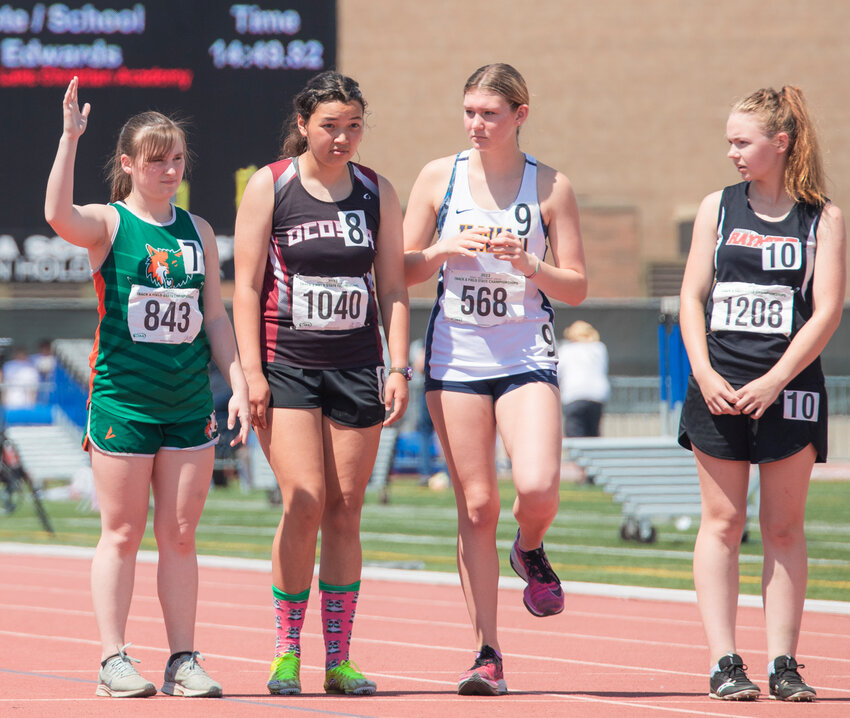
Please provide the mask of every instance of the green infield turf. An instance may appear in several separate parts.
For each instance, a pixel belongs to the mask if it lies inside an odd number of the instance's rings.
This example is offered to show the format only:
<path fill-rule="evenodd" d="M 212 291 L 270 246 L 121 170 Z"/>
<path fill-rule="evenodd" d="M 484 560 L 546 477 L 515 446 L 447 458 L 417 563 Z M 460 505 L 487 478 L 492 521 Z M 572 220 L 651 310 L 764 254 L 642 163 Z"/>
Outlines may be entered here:
<path fill-rule="evenodd" d="M 590 485 L 564 483 L 561 492 L 561 510 L 546 538 L 546 551 L 561 580 L 693 589 L 691 565 L 696 525 L 680 531 L 671 523 L 657 523 L 657 541 L 647 545 L 620 539 L 621 510 L 601 488 Z M 456 518 L 452 490 L 435 491 L 419 485 L 409 477 L 393 477 L 385 504 L 380 493 L 368 491 L 362 519 L 363 564 L 369 565 L 455 572 Z M 847 548 L 850 537 L 850 525 L 845 521 L 850 500 L 850 481 L 812 481 L 807 510 L 810 567 L 808 598 L 850 600 L 850 559 Z M 204 554 L 268 559 L 281 508 L 270 503 L 264 491 L 243 492 L 232 486 L 212 489 L 197 535 L 198 552 Z M 72 501 L 48 501 L 44 502 L 57 534 L 52 538 L 42 530 L 27 496 L 12 514 L 0 514 L 0 541 L 65 544 L 95 546 L 99 531 L 99 515 L 88 506 Z M 743 593 L 760 594 L 761 544 L 757 523 L 751 522 L 747 542 L 742 545 L 741 588 Z M 498 540 L 504 575 L 513 575 L 507 561 L 516 528 L 511 512 L 514 491 L 510 482 L 501 482 L 502 508 Z M 156 550 L 150 524 L 142 548 Z"/>

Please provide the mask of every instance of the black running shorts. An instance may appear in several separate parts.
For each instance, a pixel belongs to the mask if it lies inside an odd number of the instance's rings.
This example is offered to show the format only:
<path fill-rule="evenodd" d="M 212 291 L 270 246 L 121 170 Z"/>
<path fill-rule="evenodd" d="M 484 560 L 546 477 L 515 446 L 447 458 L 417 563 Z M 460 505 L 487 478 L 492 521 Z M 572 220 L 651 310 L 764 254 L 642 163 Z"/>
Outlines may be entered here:
<path fill-rule="evenodd" d="M 715 415 L 710 412 L 692 374 L 688 380 L 688 386 L 680 420 L 678 441 L 684 448 L 691 449 L 695 447 L 704 453 L 715 458 L 762 464 L 787 458 L 812 444 L 817 452 L 816 462 L 826 462 L 828 445 L 827 418 L 828 414 L 827 399 L 823 378 L 803 381 L 798 378 L 792 381 L 760 418 L 755 420 L 747 415 Z"/>
<path fill-rule="evenodd" d="M 336 370 L 306 369 L 276 363 L 263 365 L 264 372 L 269 384 L 271 395 L 269 408 L 321 408 L 323 414 L 341 425 L 358 428 L 370 427 L 383 422 L 386 414 L 383 395 L 385 370 L 383 366 Z"/>

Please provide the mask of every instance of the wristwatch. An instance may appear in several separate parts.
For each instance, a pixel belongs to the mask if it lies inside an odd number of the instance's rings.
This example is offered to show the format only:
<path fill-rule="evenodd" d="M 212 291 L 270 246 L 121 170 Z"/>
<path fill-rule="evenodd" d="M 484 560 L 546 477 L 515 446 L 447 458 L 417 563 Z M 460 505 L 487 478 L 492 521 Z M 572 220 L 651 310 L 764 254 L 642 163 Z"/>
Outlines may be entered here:
<path fill-rule="evenodd" d="M 413 376 L 413 372 L 412 367 L 409 366 L 405 367 L 392 367 L 387 371 L 388 375 L 393 373 L 397 373 L 402 374 L 407 381 L 412 380 Z"/>

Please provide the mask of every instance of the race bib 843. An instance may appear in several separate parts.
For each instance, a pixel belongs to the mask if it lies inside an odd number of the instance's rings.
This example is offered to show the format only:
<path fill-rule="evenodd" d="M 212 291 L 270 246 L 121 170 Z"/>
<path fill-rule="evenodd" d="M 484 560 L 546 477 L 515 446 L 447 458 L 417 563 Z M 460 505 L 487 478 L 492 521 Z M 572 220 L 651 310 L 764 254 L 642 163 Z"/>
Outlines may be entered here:
<path fill-rule="evenodd" d="M 128 329 L 134 342 L 178 344 L 193 341 L 200 331 L 203 321 L 203 316 L 199 307 L 199 288 L 170 288 L 133 285 L 128 299 Z"/>

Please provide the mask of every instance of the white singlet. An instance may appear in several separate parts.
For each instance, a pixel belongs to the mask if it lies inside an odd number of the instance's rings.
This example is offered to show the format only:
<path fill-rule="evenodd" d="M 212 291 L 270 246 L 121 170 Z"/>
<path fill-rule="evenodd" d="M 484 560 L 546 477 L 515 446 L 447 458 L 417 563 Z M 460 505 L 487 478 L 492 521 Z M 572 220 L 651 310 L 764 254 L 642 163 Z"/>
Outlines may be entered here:
<path fill-rule="evenodd" d="M 541 369 L 556 369 L 557 351 L 553 326 L 553 311 L 546 296 L 507 261 L 497 259 L 491 254 L 483 252 L 474 258 L 454 256 L 446 261 L 440 271 L 436 302 L 430 316 L 426 339 L 426 374 L 433 379 L 449 381 L 470 381 L 500 377 Z M 543 261 L 546 251 L 546 233 L 538 201 L 536 160 L 528 154 L 519 192 L 510 206 L 502 210 L 485 210 L 476 205 L 471 195 L 468 178 L 469 150 L 457 155 L 449 185 L 438 214 L 438 241 L 454 236 L 471 227 L 484 227 L 494 237 L 505 230 L 525 239 L 527 252 Z"/>

